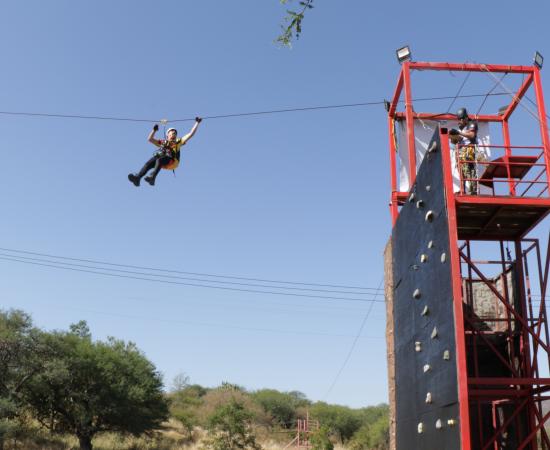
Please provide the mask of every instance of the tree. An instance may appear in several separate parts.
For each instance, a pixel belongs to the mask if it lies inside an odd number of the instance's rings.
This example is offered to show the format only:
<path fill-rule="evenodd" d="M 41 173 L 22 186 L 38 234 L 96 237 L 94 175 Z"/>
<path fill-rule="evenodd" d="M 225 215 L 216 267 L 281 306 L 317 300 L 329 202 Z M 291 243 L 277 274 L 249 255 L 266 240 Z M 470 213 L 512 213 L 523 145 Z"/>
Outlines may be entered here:
<path fill-rule="evenodd" d="M 350 450 L 384 450 L 388 448 L 389 442 L 389 408 L 387 404 L 382 404 L 365 408 L 359 411 L 363 425 L 355 433 L 349 443 Z"/>
<path fill-rule="evenodd" d="M 234 398 L 230 402 L 219 406 L 209 418 L 208 427 L 211 437 L 207 440 L 205 445 L 207 449 L 216 450 L 234 450 L 238 449 L 247 450 L 260 450 L 261 446 L 256 443 L 256 439 L 252 429 L 253 413 L 246 409 L 243 403 Z"/>
<path fill-rule="evenodd" d="M 203 403 L 202 397 L 206 396 L 208 390 L 197 384 L 189 385 L 189 377 L 179 374 L 173 382 L 174 388 L 170 394 L 170 415 L 175 419 L 181 423 L 185 430 L 189 439 L 193 439 L 193 431 L 195 426 L 199 424 L 199 418 L 197 412 Z"/>
<path fill-rule="evenodd" d="M 362 422 L 359 412 L 346 407 L 337 405 L 330 405 L 323 402 L 318 402 L 313 405 L 310 410 L 312 417 L 318 420 L 323 426 L 327 426 L 329 430 L 337 435 L 342 443 L 348 441 L 361 426 Z"/>
<path fill-rule="evenodd" d="M 272 389 L 263 389 L 253 393 L 252 397 L 273 419 L 276 424 L 285 428 L 289 428 L 293 427 L 297 416 L 297 408 L 309 403 L 303 394 L 298 392 L 283 393 Z"/>
<path fill-rule="evenodd" d="M 247 392 L 237 389 L 228 388 L 226 383 L 209 390 L 205 395 L 201 397 L 201 406 L 195 411 L 200 425 L 206 428 L 209 427 L 210 419 L 216 412 L 220 408 L 234 401 L 243 405 L 244 409 L 253 415 L 255 423 L 260 424 L 270 425 L 271 422 L 260 406 L 255 402 Z"/>
<path fill-rule="evenodd" d="M 384 420 L 379 419 L 373 423 L 366 423 L 355 433 L 349 443 L 349 448 L 352 450 L 384 450 L 388 448 L 389 440 L 389 425 L 387 419 Z"/>
<path fill-rule="evenodd" d="M 281 26 L 283 32 L 277 37 L 276 42 L 283 46 L 290 47 L 293 39 L 299 39 L 302 29 L 302 22 L 307 11 L 313 8 L 313 0 L 299 0 L 300 10 L 287 10 L 287 14 L 285 17 Z M 288 4 L 290 0 L 279 0 L 283 4 Z"/>
<path fill-rule="evenodd" d="M 172 387 L 171 391 L 176 392 L 184 390 L 185 388 L 189 386 L 189 380 L 190 380 L 189 376 L 184 373 L 178 373 L 174 378 L 172 382 Z"/>
<path fill-rule="evenodd" d="M 101 432 L 115 431 L 137 435 L 157 428 L 168 415 L 167 403 L 161 390 L 162 384 L 160 375 L 134 344 L 110 338 L 105 342 L 93 342 L 87 326 L 83 321 L 67 332 L 43 333 L 44 344 L 51 349 L 51 354 L 40 373 L 34 376 L 24 389 L 25 400 L 31 407 L 36 418 L 42 425 L 55 432 L 72 433 L 78 436 L 81 450 L 92 450 L 92 437 Z"/>
<path fill-rule="evenodd" d="M 2 449 L 4 441 L 20 428 L 17 420 L 21 413 L 23 405 L 21 397 L 23 389 L 35 374 L 39 373 L 43 367 L 42 362 L 46 350 L 40 345 L 39 330 L 33 327 L 31 317 L 27 314 L 18 310 L 13 310 L 6 312 L 0 310 L 0 439 L 0 449 Z"/>

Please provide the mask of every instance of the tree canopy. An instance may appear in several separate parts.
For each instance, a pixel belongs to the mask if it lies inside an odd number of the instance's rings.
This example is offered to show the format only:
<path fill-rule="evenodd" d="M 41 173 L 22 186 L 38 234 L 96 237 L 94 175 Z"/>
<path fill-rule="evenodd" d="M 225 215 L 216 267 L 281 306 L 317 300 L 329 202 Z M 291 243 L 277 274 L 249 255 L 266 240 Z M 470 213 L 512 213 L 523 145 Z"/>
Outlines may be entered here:
<path fill-rule="evenodd" d="M 282 392 L 272 389 L 263 389 L 253 393 L 252 397 L 273 419 L 279 426 L 286 428 L 290 428 L 294 427 L 297 416 L 298 408 L 310 404 L 303 394 L 295 392 L 287 393 Z"/>
<path fill-rule="evenodd" d="M 96 433 L 107 431 L 118 431 L 137 435 L 157 427 L 168 415 L 167 405 L 161 391 L 162 383 L 161 378 L 153 366 L 132 343 L 128 343 L 112 338 L 105 342 L 93 342 L 85 324 L 80 323 L 68 333 L 57 332 L 44 336 L 48 346 L 54 351 L 54 355 L 48 362 L 44 370 L 34 378 L 25 390 L 27 403 L 31 405 L 38 420 L 45 426 L 54 431 L 75 433 L 79 438 L 81 449 L 92 449 L 91 440 Z"/>
<path fill-rule="evenodd" d="M 0 439 L 0 450 L 3 446 L 3 441 L 19 428 L 14 420 L 22 413 L 22 391 L 34 375 L 42 369 L 47 350 L 41 343 L 39 330 L 33 327 L 31 317 L 22 311 L 18 310 L 13 310 L 5 312 L 0 310 Z"/>
<path fill-rule="evenodd" d="M 245 406 L 242 402 L 233 397 L 228 403 L 219 406 L 214 412 L 209 419 L 208 428 L 212 435 L 211 439 L 207 441 L 206 447 L 215 450 L 261 450 L 260 445 L 256 443 L 256 438 L 252 430 L 252 423 L 253 415 Z"/>

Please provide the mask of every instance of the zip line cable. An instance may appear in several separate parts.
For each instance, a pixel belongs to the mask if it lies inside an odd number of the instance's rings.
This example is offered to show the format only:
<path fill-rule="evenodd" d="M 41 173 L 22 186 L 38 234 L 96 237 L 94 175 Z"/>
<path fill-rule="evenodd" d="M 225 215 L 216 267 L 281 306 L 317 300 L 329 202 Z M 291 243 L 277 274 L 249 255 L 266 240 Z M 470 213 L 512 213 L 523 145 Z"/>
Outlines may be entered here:
<path fill-rule="evenodd" d="M 329 395 L 336 384 L 352 355 L 365 325 L 372 311 L 372 308 L 374 304 L 374 300 L 369 306 L 369 308 L 363 319 L 363 320 L 351 346 L 349 351 L 343 363 L 323 398 L 326 400 Z M 374 298 L 375 300 L 378 295 L 381 287 L 385 277 L 382 277 L 376 292 Z"/>
<path fill-rule="evenodd" d="M 0 115 L 51 118 L 92 120 L 115 121 L 119 121 L 145 123 L 173 123 L 194 121 L 195 117 L 170 120 L 166 119 L 152 119 L 125 117 L 105 116 L 61 114 L 49 113 L 13 111 L 0 111 Z M 346 104 L 326 105 L 307 107 L 290 108 L 273 110 L 251 112 L 235 113 L 220 115 L 203 116 L 202 119 L 217 119 L 252 116 L 296 112 L 357 107 L 384 105 L 385 101 L 371 101 L 366 102 Z M 468 94 L 470 95 L 433 97 L 413 99 L 418 102 L 423 101 L 441 100 L 461 98 L 468 98 L 483 97 L 488 94 Z M 509 95 L 505 92 L 491 94 L 492 96 Z"/>
<path fill-rule="evenodd" d="M 370 299 L 358 298 L 314 295 L 271 291 L 258 290 L 207 285 L 166 280 L 142 277 L 135 275 L 128 275 L 106 272 L 109 269 L 95 268 L 96 270 L 73 267 L 69 265 L 63 266 L 53 264 L 17 259 L 21 257 L 8 257 L 0 256 L 0 260 L 15 262 L 70 271 L 88 273 L 112 277 L 146 281 L 164 284 L 177 285 L 232 291 L 239 292 L 246 292 L 275 295 L 298 297 L 328 300 L 337 300 L 359 302 L 369 303 L 374 302 L 381 303 L 381 301 L 376 300 L 376 296 Z"/>
<path fill-rule="evenodd" d="M 67 114 L 44 113 L 32 112 L 0 111 L 0 115 L 25 116 L 33 117 L 56 118 L 81 119 L 92 120 L 117 121 L 138 122 L 145 122 L 149 123 L 158 122 L 162 122 L 162 120 L 137 118 L 114 117 L 106 116 L 75 115 Z"/>
<path fill-rule="evenodd" d="M 365 106 L 384 105 L 385 101 L 371 101 L 373 102 L 368 102 L 349 104 L 332 105 L 324 106 L 319 106 L 299 108 L 295 108 L 256 112 L 240 113 L 222 115 L 208 116 L 203 117 L 203 119 L 214 119 L 238 117 L 270 114 L 292 112 L 306 111 L 328 109 L 332 109 L 356 107 Z M 452 98 L 477 97 L 482 97 L 487 94 L 471 94 L 458 97 L 452 96 L 421 98 L 415 99 L 412 101 L 418 101 L 443 100 Z M 194 121 L 194 118 L 186 118 L 184 119 L 180 119 L 170 120 L 171 123 L 180 122 Z M 496 93 L 493 95 L 506 95 L 506 93 Z M 403 101 L 399 101 L 399 103 L 403 103 Z"/>
<path fill-rule="evenodd" d="M 152 267 L 129 265 L 88 259 L 68 257 L 64 256 L 27 251 L 16 249 L 0 247 L 0 251 L 44 257 L 72 261 L 81 262 L 118 267 L 169 273 L 210 277 L 251 281 L 272 283 L 307 286 L 338 288 L 376 291 L 376 288 L 368 287 L 343 285 L 329 284 L 311 283 L 264 279 L 258 278 L 252 278 L 233 276 L 185 271 L 163 269 Z M 350 292 L 350 294 L 360 295 L 368 293 L 354 292 Z M 17 255 L 8 255 L 12 257 Z"/>

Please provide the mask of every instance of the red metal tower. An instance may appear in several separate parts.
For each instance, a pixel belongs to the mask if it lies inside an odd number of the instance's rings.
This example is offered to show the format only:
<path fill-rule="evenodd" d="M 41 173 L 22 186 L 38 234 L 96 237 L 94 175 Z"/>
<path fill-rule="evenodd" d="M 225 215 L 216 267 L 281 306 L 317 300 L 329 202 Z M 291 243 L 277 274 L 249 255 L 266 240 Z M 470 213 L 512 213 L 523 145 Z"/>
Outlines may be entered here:
<path fill-rule="evenodd" d="M 306 419 L 297 419 L 296 434 L 292 441 L 285 446 L 283 450 L 285 450 L 291 447 L 294 448 L 307 450 L 312 448 L 312 444 L 310 439 L 312 434 L 319 430 L 319 421 L 310 419 L 309 416 L 309 411 L 306 411 Z"/>
<path fill-rule="evenodd" d="M 436 63 L 405 61 L 388 111 L 391 172 L 391 204 L 393 257 L 391 280 L 391 311 L 389 319 L 394 326 L 390 344 L 395 356 L 395 391 L 397 450 L 550 449 L 550 438 L 545 428 L 550 409 L 544 406 L 550 395 L 550 378 L 544 377 L 550 365 L 550 342 L 545 300 L 549 276 L 550 247 L 541 250 L 538 239 L 527 238 L 550 212 L 550 142 L 539 68 L 535 66 Z M 411 71 L 443 71 L 485 73 L 497 79 L 496 74 L 520 74 L 524 77 L 517 91 L 510 93 L 508 106 L 494 115 L 478 115 L 473 119 L 500 129 L 502 145 L 486 145 L 493 153 L 492 157 L 477 162 L 477 174 L 468 179 L 460 169 L 466 163 L 450 143 L 447 121 L 457 120 L 454 115 L 420 111 L 414 107 L 411 86 Z M 531 88 L 537 98 L 528 107 L 541 145 L 527 147 L 511 141 L 509 120 Z M 424 153 L 419 154 L 414 125 L 423 120 L 436 122 L 435 132 Z M 407 158 L 399 160 L 396 136 L 397 124 L 404 133 Z M 464 187 L 467 181 L 487 189 L 484 193 L 466 194 Z M 397 178 L 404 172 L 409 183 L 406 189 L 400 188 Z M 442 190 L 440 210 L 434 190 Z M 405 110 L 397 111 L 403 94 Z"/>

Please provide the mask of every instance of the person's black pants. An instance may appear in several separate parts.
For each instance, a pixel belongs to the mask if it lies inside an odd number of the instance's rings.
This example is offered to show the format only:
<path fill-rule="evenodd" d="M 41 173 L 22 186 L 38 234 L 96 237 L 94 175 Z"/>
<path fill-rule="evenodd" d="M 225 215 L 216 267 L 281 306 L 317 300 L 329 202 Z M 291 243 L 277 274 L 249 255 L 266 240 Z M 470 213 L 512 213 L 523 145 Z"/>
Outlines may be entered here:
<path fill-rule="evenodd" d="M 154 169 L 150 176 L 155 179 L 162 167 L 172 162 L 172 158 L 162 153 L 158 153 L 148 160 L 137 175 L 140 179 L 152 169 Z"/>

